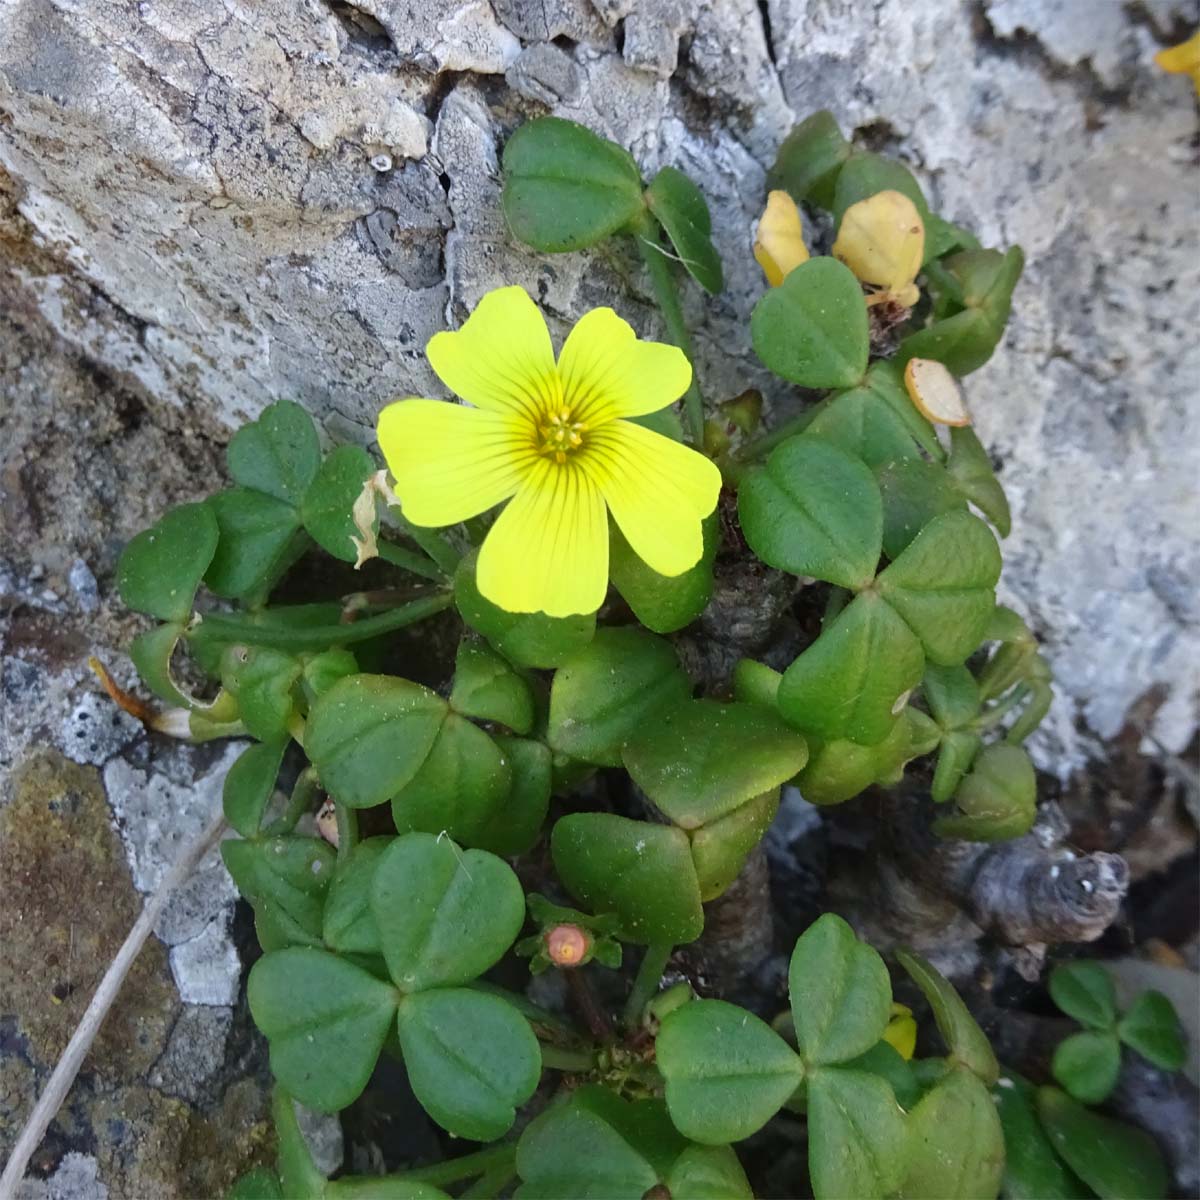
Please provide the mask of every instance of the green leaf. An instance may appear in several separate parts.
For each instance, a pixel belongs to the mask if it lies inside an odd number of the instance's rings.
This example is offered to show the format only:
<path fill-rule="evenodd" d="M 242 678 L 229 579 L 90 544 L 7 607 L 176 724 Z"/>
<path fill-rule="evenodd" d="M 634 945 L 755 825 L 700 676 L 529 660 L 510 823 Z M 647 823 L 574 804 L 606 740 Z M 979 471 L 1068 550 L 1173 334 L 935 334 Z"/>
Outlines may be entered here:
<path fill-rule="evenodd" d="M 808 1067 L 845 1062 L 866 1052 L 880 1040 L 889 1019 L 892 993 L 888 973 L 881 957 L 873 948 L 858 940 L 850 926 L 841 917 L 828 912 L 817 919 L 797 941 L 789 964 L 789 993 L 799 1052 Z"/>
<path fill-rule="evenodd" d="M 957 249 L 977 249 L 979 245 L 978 239 L 969 231 L 931 212 L 925 221 L 926 243 L 925 263 L 943 256 Z"/>
<path fill-rule="evenodd" d="M 753 1193 L 735 1153 L 730 1146 L 691 1146 L 680 1155 L 664 1183 L 673 1200 L 753 1200 Z"/>
<path fill-rule="evenodd" d="M 848 739 L 864 745 L 874 745 L 884 740 L 892 729 L 909 693 L 922 678 L 924 659 L 920 643 L 890 605 L 876 594 L 866 593 L 858 595 L 786 670 L 778 692 L 779 711 L 790 724 L 823 740 Z"/>
<path fill-rule="evenodd" d="M 1039 1121 L 1034 1106 L 1034 1087 L 1007 1069 L 991 1093 L 1004 1134 L 1005 1158 L 1002 1193 L 1007 1200 L 1089 1200 L 1092 1194 L 1060 1160 Z"/>
<path fill-rule="evenodd" d="M 741 527 L 752 550 L 765 564 L 801 576 L 809 576 L 857 590 L 866 585 L 874 576 L 882 545 L 882 502 L 874 476 L 866 464 L 834 446 L 813 438 L 796 436 L 777 446 L 764 466 L 747 474 L 739 487 L 738 506 Z"/>
<path fill-rule="evenodd" d="M 328 1181 L 315 1164 L 308 1144 L 300 1127 L 296 1104 L 291 1095 L 277 1082 L 271 1092 L 271 1112 L 275 1129 L 277 1146 L 276 1165 L 282 1193 L 289 1200 L 323 1200 Z"/>
<path fill-rule="evenodd" d="M 512 770 L 498 744 L 485 731 L 452 711 L 445 718 L 429 753 L 411 780 L 396 793 L 392 800 L 393 818 L 398 832 L 448 833 L 452 837 L 470 845 L 477 845 L 477 832 L 494 822 L 512 788 Z"/>
<path fill-rule="evenodd" d="M 914 357 L 941 361 L 955 376 L 962 377 L 984 365 L 991 356 L 1002 334 L 983 313 L 975 309 L 966 309 L 946 319 L 938 321 L 905 337 L 891 361 L 901 367 Z"/>
<path fill-rule="evenodd" d="M 463 639 L 458 648 L 453 688 L 450 697 L 450 706 L 461 715 L 504 725 L 517 734 L 528 734 L 532 728 L 534 719 L 533 697 L 527 681 L 516 673 L 503 656 L 479 639 Z"/>
<path fill-rule="evenodd" d="M 236 484 L 267 494 L 294 506 L 300 503 L 320 468 L 320 446 L 312 419 L 300 405 L 289 401 L 279 401 L 267 407 L 259 419 L 239 429 L 228 446 L 227 457 L 230 473 Z"/>
<path fill-rule="evenodd" d="M 711 217 L 704 196 L 688 176 L 673 166 L 666 166 L 659 171 L 645 192 L 645 202 L 667 233 L 685 269 L 710 295 L 722 291 L 723 279 L 721 260 L 711 241 Z"/>
<path fill-rule="evenodd" d="M 942 804 L 950 800 L 960 786 L 976 757 L 982 744 L 981 735 L 968 731 L 954 731 L 943 735 L 936 763 L 930 794 L 935 803 Z"/>
<path fill-rule="evenodd" d="M 914 176 L 903 164 L 894 159 L 869 151 L 855 151 L 847 160 L 838 176 L 832 209 L 836 224 L 840 226 L 842 218 L 849 207 L 880 192 L 889 190 L 898 191 L 912 200 L 924 223 L 930 215 L 928 205 Z"/>
<path fill-rule="evenodd" d="M 305 733 L 305 751 L 320 774 L 322 786 L 340 802 L 354 808 L 371 807 L 391 799 L 415 776 L 431 750 L 448 712 L 446 702 L 428 689 L 397 677 L 361 674 L 342 679 L 320 697 L 310 710 Z"/>
<path fill-rule="evenodd" d="M 920 639 L 928 657 L 934 663 L 947 666 L 962 663 L 981 643 L 995 606 L 994 590 L 1002 565 L 995 537 L 983 522 L 966 512 L 949 512 L 932 520 L 877 580 L 878 592 L 896 609 Z"/>
<path fill-rule="evenodd" d="M 541 613 L 516 614 L 500 609 L 480 594 L 475 581 L 475 558 L 473 554 L 462 558 L 455 574 L 455 602 L 465 623 L 482 635 L 510 661 L 519 666 L 542 668 L 557 667 L 589 643 L 595 632 L 595 614 L 556 618 Z"/>
<path fill-rule="evenodd" d="M 1014 246 L 1002 254 L 997 250 L 972 248 L 946 259 L 945 266 L 960 283 L 962 303 L 967 307 L 981 311 L 1001 334 L 1010 314 L 1012 293 L 1023 269 L 1024 255 L 1020 247 Z"/>
<path fill-rule="evenodd" d="M 204 576 L 208 586 L 219 597 L 238 599 L 265 594 L 302 551 L 306 538 L 301 534 L 298 513 L 290 504 L 259 491 L 238 487 L 215 493 L 207 502 L 216 518 L 220 533 L 217 549 Z"/>
<path fill-rule="evenodd" d="M 893 1193 L 905 1176 L 910 1150 L 905 1118 L 888 1084 L 877 1075 L 862 1071 L 827 1067 L 814 1069 L 807 1082 L 807 1105 L 809 1140 L 809 1172 L 815 1200 L 841 1200 L 848 1196 L 858 1200 L 879 1200 Z"/>
<path fill-rule="evenodd" d="M 1042 1087 L 1037 1090 L 1036 1103 L 1041 1123 L 1056 1151 L 1081 1180 L 1102 1200 L 1162 1200 L 1168 1193 L 1169 1175 L 1156 1141 L 1140 1129 L 1092 1113 L 1056 1087 Z"/>
<path fill-rule="evenodd" d="M 1098 962 L 1085 960 L 1078 960 L 1058 964 L 1051 973 L 1048 984 L 1051 997 L 1060 1010 L 1087 1028 L 1105 1030 L 1112 1028 L 1117 1019 L 1117 1004 L 1115 988 L 1111 976 Z"/>
<path fill-rule="evenodd" d="M 1180 1070 L 1184 1065 L 1187 1057 L 1186 1038 L 1178 1015 L 1170 1000 L 1160 992 L 1152 990 L 1140 994 L 1117 1024 L 1117 1032 L 1122 1042 L 1164 1071 Z"/>
<path fill-rule="evenodd" d="M 998 1193 L 1004 1168 L 1005 1151 L 1002 1127 L 989 1091 L 977 1076 L 961 1066 L 953 1068 L 924 1096 L 910 1115 L 911 1166 L 898 1193 L 899 1200 L 992 1200 Z"/>
<path fill-rule="evenodd" d="M 961 426 L 950 428 L 951 450 L 946 465 L 951 481 L 963 497 L 978 508 L 995 527 L 1001 537 L 1007 537 L 1011 529 L 1011 514 L 1007 498 L 992 466 L 989 456 L 972 427 Z"/>
<path fill-rule="evenodd" d="M 274 742 L 252 744 L 245 749 L 227 773 L 223 786 L 223 810 L 227 823 L 245 838 L 254 838 L 258 833 L 264 813 L 271 798 L 288 741 L 282 738 Z"/>
<path fill-rule="evenodd" d="M 497 735 L 493 740 L 507 761 L 511 772 L 511 787 L 506 799 L 494 807 L 490 816 L 472 829 L 472 841 L 476 847 L 507 857 L 525 853 L 537 842 L 549 808 L 552 774 L 552 758 L 549 749 L 541 742 Z"/>
<path fill-rule="evenodd" d="M 623 760 L 634 781 L 672 822 L 687 830 L 698 829 L 734 811 L 754 797 L 775 788 L 795 775 L 807 759 L 806 741 L 769 710 L 746 704 L 724 704 L 709 700 L 687 700 L 661 714 L 657 721 L 635 734 L 625 748 Z"/>
<path fill-rule="evenodd" d="M 716 1000 L 699 1000 L 686 1004 L 664 1017 L 656 1043 L 656 1062 L 666 1081 L 666 1099 L 675 1127 L 689 1139 L 708 1144 L 729 1143 L 750 1136 L 768 1122 L 798 1088 L 804 1075 L 804 1066 L 786 1042 L 763 1021 L 736 1005 Z"/>
<path fill-rule="evenodd" d="M 851 147 L 842 134 L 833 115 L 826 109 L 812 114 L 791 130 L 779 148 L 775 162 L 769 176 L 769 187 L 786 189 L 797 204 L 808 201 L 824 208 L 831 208 L 838 173 L 851 153 Z"/>
<path fill-rule="evenodd" d="M 247 986 L 248 1005 L 255 1022 L 270 1043 L 270 1068 L 277 1079 L 300 1103 L 323 1112 L 335 1112 L 351 1104 L 366 1086 L 394 1017 L 397 1003 L 396 990 L 359 967 L 323 951 L 307 947 L 293 947 L 265 955 L 252 967 Z"/>
<path fill-rule="evenodd" d="M 862 288 L 847 266 L 830 257 L 817 257 L 804 262 L 790 272 L 779 287 L 769 289 L 757 303 L 751 317 L 751 336 L 757 356 L 774 374 L 806 388 L 850 388 L 859 384 L 867 368 L 869 345 L 868 318 Z"/>
<path fill-rule="evenodd" d="M 554 1103 L 529 1124 L 518 1141 L 516 1164 L 523 1183 L 516 1193 L 519 1200 L 639 1200 L 668 1173 L 687 1145 L 672 1126 L 661 1100 L 626 1101 L 605 1087 L 587 1085 L 571 1093 L 565 1101 Z"/>
<path fill-rule="evenodd" d="M 887 1040 L 881 1040 L 863 1054 L 839 1065 L 839 1069 L 867 1072 L 879 1076 L 889 1085 L 898 1103 L 904 1108 L 911 1108 L 921 1096 L 921 1087 L 913 1066 Z"/>
<path fill-rule="evenodd" d="M 1087 1104 L 1099 1104 L 1109 1096 L 1116 1084 L 1120 1069 L 1120 1042 L 1114 1032 L 1087 1030 L 1067 1037 L 1056 1047 L 1050 1068 L 1055 1079 L 1074 1099 Z"/>
<path fill-rule="evenodd" d="M 123 603 L 130 608 L 168 622 L 185 622 L 191 614 L 195 593 L 217 550 L 219 530 L 212 508 L 202 503 L 182 505 L 171 509 L 153 526 L 135 536 L 124 548 L 117 565 L 117 585 Z"/>
<path fill-rule="evenodd" d="M 682 944 L 694 941 L 701 933 L 704 921 L 699 888 L 686 834 L 676 828 L 642 822 L 604 813 L 576 813 L 561 818 L 555 825 L 550 843 L 556 871 L 567 890 L 594 913 L 613 912 L 619 917 L 626 940 L 644 944 Z"/>
<path fill-rule="evenodd" d="M 379 929 L 370 901 L 374 873 L 380 859 L 395 839 L 380 836 L 368 838 L 355 845 L 347 856 L 337 862 L 323 913 L 323 941 L 330 949 L 342 954 L 381 955 L 381 945 Z"/>
<path fill-rule="evenodd" d="M 622 748 L 637 730 L 657 719 L 659 712 L 690 695 L 690 683 L 680 668 L 671 643 L 633 627 L 610 627 L 599 630 L 590 644 L 566 660 L 556 672 L 551 690 L 547 741 L 556 752 L 599 765 L 620 766 Z"/>
<path fill-rule="evenodd" d="M 723 893 L 737 877 L 753 849 L 758 845 L 778 811 L 780 791 L 777 786 L 746 802 L 732 812 L 690 833 L 691 852 L 702 901 L 707 903 Z"/>
<path fill-rule="evenodd" d="M 365 482 L 375 469 L 375 463 L 366 451 L 355 445 L 342 445 L 332 451 L 305 492 L 300 510 L 304 527 L 311 537 L 327 552 L 340 560 L 353 563 L 358 558 L 354 539 L 362 536 L 353 520 L 352 510 Z"/>
<path fill-rule="evenodd" d="M 818 406 L 804 432 L 807 437 L 818 437 L 863 460 L 874 470 L 886 463 L 918 458 L 922 450 L 937 462 L 946 457 L 932 425 L 918 411 L 907 394 L 900 372 L 888 362 L 876 361 L 870 368 L 862 385 L 832 395 Z"/>
<path fill-rule="evenodd" d="M 510 947 L 524 923 L 525 907 L 523 889 L 510 867 L 495 855 L 479 850 L 462 851 L 450 838 L 412 832 L 395 839 L 376 865 L 371 890 L 371 906 L 379 929 L 383 955 L 392 978 L 402 990 L 409 993 L 469 983 L 489 969 Z"/>
<path fill-rule="evenodd" d="M 382 1176 L 346 1176 L 327 1181 L 322 1200 L 450 1200 L 449 1194 L 428 1184 L 413 1180 L 402 1174 Z"/>
<path fill-rule="evenodd" d="M 353 653 L 343 648 L 334 648 L 303 659 L 302 686 L 305 697 L 310 705 L 342 678 L 358 673 L 358 663 Z"/>
<path fill-rule="evenodd" d="M 854 796 L 878 780 L 889 775 L 913 756 L 910 731 L 904 720 L 898 720 L 886 738 L 875 746 L 866 746 L 844 739 L 814 745 L 811 749 L 809 762 L 798 776 L 796 782 L 805 800 L 815 805 L 830 805 L 840 803 Z"/>
<path fill-rule="evenodd" d="M 932 715 L 939 725 L 946 730 L 959 729 L 973 722 L 979 714 L 981 703 L 980 691 L 973 674 L 964 666 L 942 666 L 928 664 L 921 686 Z"/>
<path fill-rule="evenodd" d="M 964 778 L 955 795 L 957 813 L 939 818 L 933 825 L 937 836 L 976 841 L 999 841 L 1021 836 L 1031 828 L 1036 816 L 1036 777 L 1028 754 L 1018 747 L 1001 744 L 986 747 L 979 754 L 969 775 Z"/>
<path fill-rule="evenodd" d="M 990 1043 L 956 990 L 927 960 L 912 952 L 897 950 L 896 959 L 921 991 L 930 1005 L 938 1028 L 951 1058 L 979 1077 L 986 1085 L 994 1084 L 999 1074 L 999 1067 Z"/>
<path fill-rule="evenodd" d="M 703 612 L 711 596 L 713 585 L 713 565 L 719 542 L 718 522 L 715 512 L 703 521 L 704 547 L 701 559 L 694 567 L 675 577 L 663 576 L 650 568 L 633 550 L 615 522 L 610 522 L 610 571 L 612 582 L 641 624 L 655 633 L 664 634 L 674 632 L 687 626 Z"/>
<path fill-rule="evenodd" d="M 441 988 L 406 996 L 398 1009 L 398 1034 L 410 1084 L 419 1102 L 436 1122 L 454 1136 L 486 1142 L 500 1137 L 512 1126 L 517 1108 L 530 1098 L 537 1086 L 542 1066 L 539 1045 L 527 1021 L 504 998 L 464 988 Z"/>
<path fill-rule="evenodd" d="M 590 246 L 629 224 L 643 211 L 642 184 L 637 165 L 627 152 L 579 124 L 554 117 L 545 117 L 526 122 L 508 140 L 503 152 L 504 187 L 502 205 L 510 229 L 517 239 L 544 252 L 574 251 Z"/>
<path fill-rule="evenodd" d="M 252 735 L 264 741 L 285 738 L 289 732 L 289 720 L 295 706 L 293 690 L 302 673 L 302 665 L 294 656 L 268 647 L 244 645 L 233 645 L 222 656 L 221 674 L 223 685 L 237 699 L 240 718 Z"/>
<path fill-rule="evenodd" d="M 333 875 L 335 852 L 321 839 L 289 836 L 257 841 L 224 840 L 221 844 L 222 858 L 240 893 L 254 907 L 260 942 L 267 951 L 293 944 L 316 945 L 321 941 L 323 899 Z"/>
<path fill-rule="evenodd" d="M 930 521 L 944 513 L 966 509 L 966 502 L 954 485 L 944 467 L 915 457 L 895 462 L 886 463 L 875 470 L 883 502 L 883 550 L 890 559 L 896 559 Z"/>
<path fill-rule="evenodd" d="M 283 1194 L 278 1177 L 273 1170 L 261 1167 L 250 1171 L 240 1177 L 227 1194 L 226 1200 L 283 1200 Z"/>

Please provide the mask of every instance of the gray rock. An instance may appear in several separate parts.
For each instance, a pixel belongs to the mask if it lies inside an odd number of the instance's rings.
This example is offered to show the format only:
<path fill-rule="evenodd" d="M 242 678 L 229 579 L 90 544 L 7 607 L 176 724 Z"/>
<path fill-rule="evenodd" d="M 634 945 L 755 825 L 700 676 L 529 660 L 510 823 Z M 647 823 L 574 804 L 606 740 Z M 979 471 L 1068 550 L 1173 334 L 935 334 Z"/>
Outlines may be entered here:
<path fill-rule="evenodd" d="M 241 963 L 229 936 L 227 913 L 220 913 L 197 935 L 172 947 L 169 958 L 172 973 L 181 998 L 185 1003 L 215 1006 L 230 1006 L 237 1000 Z"/>
<path fill-rule="evenodd" d="M 185 1004 L 172 1031 L 165 1051 L 150 1073 L 149 1083 L 167 1093 L 194 1103 L 201 1103 L 210 1099 L 210 1083 L 219 1073 L 224 1063 L 226 1045 L 232 1023 L 232 1012 L 228 1007 L 203 1004 Z"/>
<path fill-rule="evenodd" d="M 93 1156 L 68 1151 L 63 1157 L 54 1173 L 47 1180 L 25 1179 L 17 1191 L 18 1200 L 107 1200 L 110 1191 L 98 1176 L 98 1163 Z"/>
<path fill-rule="evenodd" d="M 581 98 L 583 87 L 583 75 L 579 68 L 565 52 L 552 43 L 538 43 L 523 50 L 506 72 L 505 79 L 509 86 L 524 96 L 552 107 L 559 103 L 573 104 Z"/>
<path fill-rule="evenodd" d="M 132 716 L 116 706 L 106 695 L 86 691 L 64 721 L 59 736 L 59 744 L 68 758 L 75 762 L 102 766 L 143 733 L 142 725 Z"/>

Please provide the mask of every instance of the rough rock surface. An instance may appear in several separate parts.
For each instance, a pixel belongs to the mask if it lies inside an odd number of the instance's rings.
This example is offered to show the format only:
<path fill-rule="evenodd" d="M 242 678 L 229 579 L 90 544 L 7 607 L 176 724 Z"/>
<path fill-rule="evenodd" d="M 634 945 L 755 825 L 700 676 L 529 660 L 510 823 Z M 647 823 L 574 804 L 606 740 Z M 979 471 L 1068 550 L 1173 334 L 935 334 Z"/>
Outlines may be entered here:
<path fill-rule="evenodd" d="M 5 861 L 34 862 L 62 901 L 6 883 L 7 925 L 31 969 L 0 1007 L 0 1153 L 86 999 L 85 982 L 113 949 L 143 893 L 219 792 L 224 750 L 163 748 L 96 699 L 84 659 L 96 651 L 126 685 L 133 679 L 120 649 L 140 626 L 115 601 L 112 573 L 121 545 L 167 505 L 206 493 L 222 475 L 221 449 L 233 424 L 280 396 L 302 400 L 335 438 L 369 442 L 376 409 L 394 394 L 441 394 L 421 355 L 426 340 L 500 282 L 525 284 L 561 332 L 584 308 L 611 301 L 644 332 L 659 332 L 636 261 L 625 253 L 537 257 L 511 243 L 498 207 L 500 146 L 521 119 L 552 110 L 627 144 L 648 173 L 674 162 L 709 194 L 729 288 L 716 302 L 685 294 L 708 394 L 719 399 L 757 383 L 773 404 L 788 400 L 754 363 L 744 321 L 761 287 L 748 247 L 774 149 L 795 119 L 826 106 L 864 143 L 898 153 L 916 170 L 937 209 L 997 245 L 1021 242 L 1029 259 L 1004 347 L 968 384 L 968 397 L 1014 502 L 1014 531 L 1006 547 L 1006 592 L 1045 638 L 1060 690 L 1041 760 L 1064 771 L 1117 729 L 1132 703 L 1157 683 L 1166 697 L 1152 732 L 1169 750 L 1182 750 L 1196 728 L 1195 660 L 1200 650 L 1197 397 L 1196 110 L 1186 81 L 1157 73 L 1151 54 L 1200 20 L 1195 1 L 991 0 L 763 0 L 219 0 L 0 0 L 0 774 L 4 779 Z M 210 863 L 164 920 L 107 1038 L 139 1047 L 112 1064 L 101 1044 L 36 1161 L 30 1195 L 211 1195 L 262 1151 L 262 1094 L 246 1038 L 228 886 Z M 91 864 L 64 861 L 53 822 L 92 829 Z M 44 948 L 70 961 L 72 994 L 54 999 L 61 972 Z M 78 797 L 70 812 L 50 812 L 53 795 Z M 108 900 L 85 904 L 102 879 Z"/>

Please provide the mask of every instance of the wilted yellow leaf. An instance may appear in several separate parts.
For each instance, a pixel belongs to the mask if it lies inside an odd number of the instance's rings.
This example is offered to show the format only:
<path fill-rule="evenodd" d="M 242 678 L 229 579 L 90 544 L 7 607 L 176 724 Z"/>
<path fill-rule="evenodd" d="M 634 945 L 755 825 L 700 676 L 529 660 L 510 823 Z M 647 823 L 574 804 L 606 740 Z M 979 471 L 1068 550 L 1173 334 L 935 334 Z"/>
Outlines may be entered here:
<path fill-rule="evenodd" d="M 881 288 L 888 296 L 909 307 L 916 302 L 919 294 L 914 282 L 924 256 L 924 225 L 915 204 L 900 191 L 887 190 L 851 205 L 844 214 L 832 251 L 834 256 L 846 264 L 861 282 Z"/>
<path fill-rule="evenodd" d="M 767 205 L 759 221 L 753 249 L 754 255 L 762 269 L 770 286 L 779 286 L 791 271 L 809 259 L 809 253 L 803 239 L 801 215 L 797 206 L 786 191 L 774 190 L 769 193 Z"/>
<path fill-rule="evenodd" d="M 935 360 L 911 358 L 906 366 L 904 374 L 905 387 L 914 405 L 930 422 L 952 426 L 965 426 L 972 423 L 964 404 L 958 382 L 944 364 Z"/>

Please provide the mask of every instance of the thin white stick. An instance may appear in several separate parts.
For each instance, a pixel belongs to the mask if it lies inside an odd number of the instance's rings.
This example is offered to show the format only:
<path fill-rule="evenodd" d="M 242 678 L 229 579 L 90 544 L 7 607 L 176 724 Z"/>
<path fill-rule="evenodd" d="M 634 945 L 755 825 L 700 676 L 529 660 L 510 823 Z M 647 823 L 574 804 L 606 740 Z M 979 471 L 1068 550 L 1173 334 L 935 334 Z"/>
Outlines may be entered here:
<path fill-rule="evenodd" d="M 224 831 L 224 818 L 219 812 L 199 837 L 185 848 L 148 901 L 101 981 L 39 1099 L 22 1130 L 0 1179 L 0 1200 L 14 1200 L 29 1161 L 42 1139 L 48 1126 L 62 1105 L 105 1018 L 116 999 L 131 968 L 171 895 L 187 878 Z"/>

